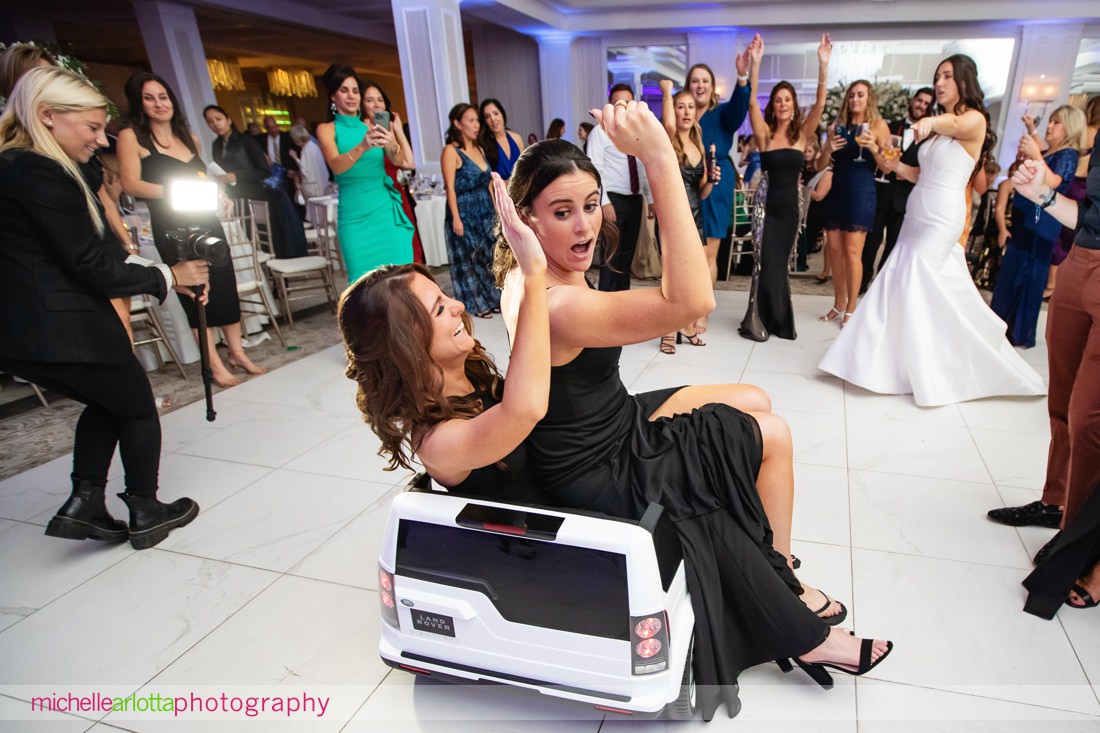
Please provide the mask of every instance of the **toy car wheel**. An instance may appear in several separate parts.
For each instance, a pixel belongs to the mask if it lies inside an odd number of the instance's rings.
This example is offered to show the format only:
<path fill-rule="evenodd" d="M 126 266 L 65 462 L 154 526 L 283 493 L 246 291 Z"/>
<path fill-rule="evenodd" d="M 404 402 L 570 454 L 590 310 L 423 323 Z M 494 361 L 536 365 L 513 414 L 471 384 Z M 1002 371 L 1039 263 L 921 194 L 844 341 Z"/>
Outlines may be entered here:
<path fill-rule="evenodd" d="M 693 666 L 694 635 L 692 635 L 686 656 L 684 672 L 681 682 L 680 694 L 676 700 L 668 704 L 666 711 L 667 718 L 673 720 L 691 720 L 695 717 L 697 694 Z"/>

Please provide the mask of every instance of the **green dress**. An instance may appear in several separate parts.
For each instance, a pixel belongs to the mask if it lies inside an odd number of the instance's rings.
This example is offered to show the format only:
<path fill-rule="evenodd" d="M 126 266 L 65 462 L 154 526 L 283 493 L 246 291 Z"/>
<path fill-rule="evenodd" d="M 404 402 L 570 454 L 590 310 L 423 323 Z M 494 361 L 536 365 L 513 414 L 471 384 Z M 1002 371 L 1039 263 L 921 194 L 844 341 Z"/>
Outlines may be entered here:
<path fill-rule="evenodd" d="M 349 170 L 334 176 L 339 187 L 338 232 L 340 246 L 350 282 L 354 282 L 364 274 L 382 265 L 411 263 L 413 259 L 412 239 L 414 228 L 402 210 L 401 197 L 384 170 L 384 152 L 382 148 L 372 148 L 363 154 Z M 342 154 L 359 144 L 367 132 L 367 125 L 356 116 L 335 115 L 334 124 L 337 150 Z"/>

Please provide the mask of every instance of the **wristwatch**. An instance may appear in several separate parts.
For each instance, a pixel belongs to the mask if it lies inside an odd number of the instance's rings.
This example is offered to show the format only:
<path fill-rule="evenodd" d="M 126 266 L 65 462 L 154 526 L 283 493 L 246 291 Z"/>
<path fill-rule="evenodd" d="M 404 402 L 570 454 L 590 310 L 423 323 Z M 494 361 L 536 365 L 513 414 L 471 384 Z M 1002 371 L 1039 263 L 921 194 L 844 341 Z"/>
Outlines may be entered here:
<path fill-rule="evenodd" d="M 1039 209 L 1044 210 L 1053 205 L 1057 197 L 1057 191 L 1053 188 L 1051 188 L 1046 196 L 1038 204 Z"/>

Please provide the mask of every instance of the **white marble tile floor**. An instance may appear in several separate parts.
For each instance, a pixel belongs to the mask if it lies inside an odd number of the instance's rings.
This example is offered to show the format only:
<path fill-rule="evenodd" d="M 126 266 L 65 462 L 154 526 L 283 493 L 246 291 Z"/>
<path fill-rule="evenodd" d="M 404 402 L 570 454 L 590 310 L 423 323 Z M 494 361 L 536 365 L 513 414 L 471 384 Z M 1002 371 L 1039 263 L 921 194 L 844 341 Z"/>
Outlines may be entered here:
<path fill-rule="evenodd" d="M 506 687 L 459 687 L 389 669 L 378 658 L 377 554 L 389 501 L 407 480 L 408 471 L 388 471 L 354 405 L 354 386 L 343 377 L 340 345 L 217 394 L 218 420 L 208 424 L 200 403 L 164 417 L 163 496 L 193 495 L 203 507 L 197 520 L 150 551 L 44 537 L 43 528 L 67 494 L 69 458 L 48 462 L 0 484 L 0 730 L 65 732 L 254 731 L 605 733 L 624 731 L 859 731 L 1100 731 L 1100 611 L 1064 610 L 1047 622 L 1021 612 L 1030 557 L 1053 531 L 995 526 L 984 517 L 987 509 L 1032 501 L 1041 489 L 1049 434 L 1044 399 L 991 399 L 933 409 L 915 407 L 910 397 L 875 395 L 817 371 L 816 364 L 835 336 L 836 326 L 815 320 L 830 304 L 821 296 L 795 295 L 799 339 L 753 343 L 736 335 L 747 294 L 722 291 L 702 348 L 681 345 L 674 356 L 659 355 L 657 342 L 628 346 L 621 361 L 624 380 L 632 391 L 711 381 L 756 383 L 771 392 L 775 412 L 789 420 L 795 442 L 796 507 L 793 533 L 804 579 L 846 603 L 855 632 L 895 640 L 893 658 L 865 678 L 840 678 L 832 691 L 821 690 L 798 670 L 786 675 L 770 664 L 743 673 L 740 716 L 693 723 L 641 722 Z M 32 712 L 31 696 L 97 691 L 120 696 L 153 694 L 328 696 L 325 713 L 198 715 L 126 711 Z M 508 361 L 500 317 L 474 324 L 502 366 Z M 1024 355 L 1045 375 L 1044 346 Z M 125 510 L 109 491 L 109 507 L 121 517 Z"/>

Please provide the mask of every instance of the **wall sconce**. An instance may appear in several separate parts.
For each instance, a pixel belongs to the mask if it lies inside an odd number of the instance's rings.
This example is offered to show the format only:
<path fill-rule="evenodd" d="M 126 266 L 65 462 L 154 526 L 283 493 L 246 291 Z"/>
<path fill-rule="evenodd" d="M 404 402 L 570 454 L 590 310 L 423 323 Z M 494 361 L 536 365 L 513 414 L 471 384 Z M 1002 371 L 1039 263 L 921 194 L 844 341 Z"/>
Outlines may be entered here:
<path fill-rule="evenodd" d="M 214 91 L 242 91 L 246 89 L 239 65 L 236 61 L 213 59 L 206 59 L 207 67 Z"/>
<path fill-rule="evenodd" d="M 310 71 L 302 69 L 295 70 L 291 69 L 271 68 L 267 73 L 269 87 L 272 94 L 276 96 L 301 98 L 318 96 L 317 90 L 314 78 Z"/>

